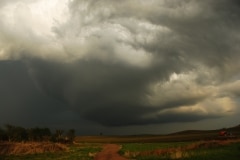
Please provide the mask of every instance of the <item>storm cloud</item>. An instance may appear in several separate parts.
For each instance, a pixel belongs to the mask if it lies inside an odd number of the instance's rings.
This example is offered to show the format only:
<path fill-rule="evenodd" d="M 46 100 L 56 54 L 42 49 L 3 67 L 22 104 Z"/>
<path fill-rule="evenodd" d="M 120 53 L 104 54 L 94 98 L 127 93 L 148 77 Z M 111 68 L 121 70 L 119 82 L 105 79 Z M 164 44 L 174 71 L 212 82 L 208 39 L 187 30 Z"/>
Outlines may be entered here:
<path fill-rule="evenodd" d="M 0 14 L 1 18 L 0 25 L 0 70 L 2 75 L 0 79 L 1 93 L 5 100 L 1 102 L 2 110 L 11 106 L 13 110 L 20 110 L 19 114 L 28 115 L 37 114 L 36 110 L 40 110 L 36 119 L 47 113 L 49 117 L 48 122 L 56 123 L 53 114 L 66 120 L 66 124 L 72 122 L 73 115 L 75 124 L 87 121 L 86 125 L 101 125 L 105 127 L 145 126 L 149 125 L 177 123 L 181 124 L 223 118 L 231 119 L 239 113 L 240 79 L 239 47 L 240 37 L 239 29 L 240 25 L 240 3 L 236 0 L 210 0 L 206 1 L 190 0 L 151 0 L 147 1 L 139 0 L 123 1 L 107 0 L 64 0 L 60 1 L 54 0 L 50 2 L 43 0 L 34 1 L 28 0 L 23 1 L 14 0 L 0 2 Z M 10 117 L 18 114 L 10 112 Z M 16 103 L 5 99 L 12 98 Z M 7 121 L 8 117 L 2 120 Z M 11 68 L 15 68 L 10 73 Z M 236 124 L 233 122 L 228 125 Z"/>

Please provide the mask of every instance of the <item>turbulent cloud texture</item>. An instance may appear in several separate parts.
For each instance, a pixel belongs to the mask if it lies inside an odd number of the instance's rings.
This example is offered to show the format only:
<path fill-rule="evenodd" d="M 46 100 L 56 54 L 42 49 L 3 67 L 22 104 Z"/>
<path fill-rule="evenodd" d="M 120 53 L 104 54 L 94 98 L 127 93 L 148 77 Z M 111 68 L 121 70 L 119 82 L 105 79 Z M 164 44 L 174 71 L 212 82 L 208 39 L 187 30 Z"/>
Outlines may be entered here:
<path fill-rule="evenodd" d="M 46 112 L 51 115 L 65 116 L 58 113 L 66 113 L 65 119 L 71 121 L 73 116 L 76 122 L 85 121 L 89 124 L 95 123 L 105 126 L 153 125 L 153 124 L 194 122 L 202 120 L 236 116 L 239 112 L 240 80 L 239 46 L 240 38 L 240 3 L 236 0 L 210 0 L 206 1 L 192 0 L 130 0 L 117 1 L 113 0 L 69 0 L 54 1 L 40 0 L 35 1 L 29 0 L 0 1 L 0 45 L 1 73 L 9 79 L 13 77 L 7 74 L 11 67 L 16 68 L 23 67 L 13 71 L 15 81 L 0 77 L 0 84 L 3 88 L 0 94 L 8 98 L 14 99 L 17 103 L 15 104 L 11 101 L 4 101 L 0 104 L 6 108 L 10 105 L 18 111 L 19 106 L 26 106 L 18 113 L 30 115 L 37 109 L 41 110 L 42 115 Z M 24 87 L 18 89 L 14 85 Z M 49 121 L 56 122 L 49 117 Z"/>

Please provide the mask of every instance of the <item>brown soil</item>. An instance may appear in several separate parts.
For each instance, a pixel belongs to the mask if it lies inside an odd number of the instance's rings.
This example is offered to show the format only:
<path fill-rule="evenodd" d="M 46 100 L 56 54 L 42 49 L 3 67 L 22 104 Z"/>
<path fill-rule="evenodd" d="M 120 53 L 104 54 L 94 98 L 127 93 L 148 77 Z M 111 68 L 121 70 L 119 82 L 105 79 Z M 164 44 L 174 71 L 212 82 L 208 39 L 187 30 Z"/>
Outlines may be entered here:
<path fill-rule="evenodd" d="M 17 155 L 32 154 L 50 152 L 58 152 L 67 151 L 68 149 L 65 145 L 56 143 L 44 142 L 38 142 L 40 143 L 34 142 L 28 142 L 26 143 L 0 143 L 0 155 Z"/>
<path fill-rule="evenodd" d="M 119 145 L 115 144 L 106 144 L 105 146 L 104 144 L 103 150 L 101 152 L 97 153 L 94 159 L 95 160 L 127 160 L 127 159 L 119 155 L 118 152 L 119 151 L 121 147 Z"/>

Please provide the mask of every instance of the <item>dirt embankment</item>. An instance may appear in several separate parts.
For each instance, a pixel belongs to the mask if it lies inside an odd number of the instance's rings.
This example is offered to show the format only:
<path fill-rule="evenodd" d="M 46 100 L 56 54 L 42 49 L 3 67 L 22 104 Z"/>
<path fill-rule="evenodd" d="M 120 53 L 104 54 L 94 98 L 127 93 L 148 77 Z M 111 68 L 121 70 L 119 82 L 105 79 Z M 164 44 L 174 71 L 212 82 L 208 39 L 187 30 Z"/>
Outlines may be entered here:
<path fill-rule="evenodd" d="M 56 143 L 44 142 L 35 142 L 29 143 L 31 142 L 25 143 L 17 143 L 3 142 L 5 143 L 0 143 L 0 155 L 17 155 L 32 154 L 50 152 L 56 152 L 67 151 L 68 149 L 66 145 Z"/>

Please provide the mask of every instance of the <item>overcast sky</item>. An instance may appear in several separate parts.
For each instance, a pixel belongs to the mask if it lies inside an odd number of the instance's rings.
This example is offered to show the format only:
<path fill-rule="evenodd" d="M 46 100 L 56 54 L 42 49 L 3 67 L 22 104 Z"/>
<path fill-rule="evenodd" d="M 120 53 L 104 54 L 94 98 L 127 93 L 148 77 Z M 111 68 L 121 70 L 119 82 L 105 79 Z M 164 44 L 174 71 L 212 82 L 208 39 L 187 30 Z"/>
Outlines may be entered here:
<path fill-rule="evenodd" d="M 0 126 L 7 123 L 26 127 L 45 126 L 53 129 L 62 128 L 66 129 L 75 128 L 79 134 L 117 134 L 168 133 L 188 129 L 214 129 L 239 125 L 240 103 L 240 4 L 239 0 L 114 0 L 0 0 Z"/>

